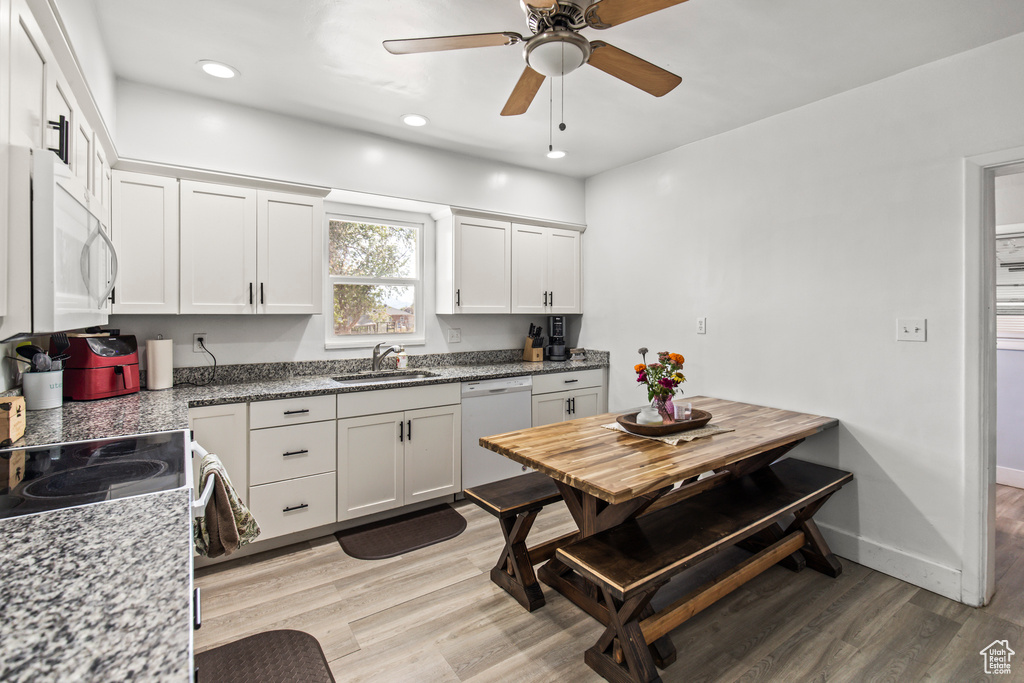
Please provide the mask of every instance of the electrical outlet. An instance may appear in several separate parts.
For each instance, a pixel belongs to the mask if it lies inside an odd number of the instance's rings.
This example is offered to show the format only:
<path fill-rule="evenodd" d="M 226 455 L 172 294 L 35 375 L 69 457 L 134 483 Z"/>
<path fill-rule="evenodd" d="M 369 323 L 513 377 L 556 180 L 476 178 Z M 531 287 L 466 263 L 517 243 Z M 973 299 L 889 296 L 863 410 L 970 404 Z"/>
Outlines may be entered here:
<path fill-rule="evenodd" d="M 926 331 L 927 323 L 926 319 L 905 319 L 897 319 L 897 341 L 913 341 L 926 342 Z"/>
<path fill-rule="evenodd" d="M 706 334 L 706 317 L 699 317 L 697 320 L 697 334 Z"/>
<path fill-rule="evenodd" d="M 461 328 L 448 328 L 448 343 L 461 343 Z"/>
<path fill-rule="evenodd" d="M 208 344 L 209 340 L 208 335 L 209 334 L 201 332 L 202 333 L 195 333 L 193 336 L 193 353 L 205 353 L 200 343 L 200 339 L 204 343 Z"/>

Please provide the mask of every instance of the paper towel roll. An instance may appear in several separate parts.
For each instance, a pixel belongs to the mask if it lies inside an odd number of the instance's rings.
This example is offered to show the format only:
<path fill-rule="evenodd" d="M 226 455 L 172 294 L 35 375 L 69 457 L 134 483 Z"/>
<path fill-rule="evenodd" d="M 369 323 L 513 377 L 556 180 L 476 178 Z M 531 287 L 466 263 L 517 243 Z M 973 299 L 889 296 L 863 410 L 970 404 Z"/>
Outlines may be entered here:
<path fill-rule="evenodd" d="M 147 389 L 154 390 L 171 388 L 173 384 L 173 340 L 169 339 L 146 340 L 147 372 Z"/>

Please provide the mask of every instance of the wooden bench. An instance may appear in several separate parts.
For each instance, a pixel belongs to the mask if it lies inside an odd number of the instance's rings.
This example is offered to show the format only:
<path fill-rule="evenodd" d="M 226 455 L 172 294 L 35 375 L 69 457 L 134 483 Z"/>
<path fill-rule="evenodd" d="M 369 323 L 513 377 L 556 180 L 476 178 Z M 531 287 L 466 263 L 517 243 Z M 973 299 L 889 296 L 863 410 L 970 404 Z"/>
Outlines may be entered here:
<path fill-rule="evenodd" d="M 532 548 L 526 548 L 526 539 L 537 515 L 543 507 L 563 499 L 553 479 L 539 471 L 474 487 L 465 491 L 467 497 L 498 519 L 505 541 L 505 545 L 494 568 L 490 572 L 491 580 L 510 594 L 530 612 L 544 605 L 545 601 L 532 566 L 551 559 L 558 547 L 579 538 L 579 533 L 565 535 Z"/>
<path fill-rule="evenodd" d="M 556 550 L 556 558 L 598 586 L 607 614 L 606 629 L 596 644 L 585 652 L 585 662 L 609 681 L 648 683 L 659 680 L 651 645 L 682 623 L 754 577 L 798 551 L 810 566 L 835 578 L 843 570 L 811 518 L 835 491 L 853 478 L 850 473 L 799 460 L 788 459 Z M 764 533 L 789 515 L 796 515 L 777 539 L 733 568 L 656 613 L 648 607 L 653 595 L 675 575 L 715 554 Z"/>

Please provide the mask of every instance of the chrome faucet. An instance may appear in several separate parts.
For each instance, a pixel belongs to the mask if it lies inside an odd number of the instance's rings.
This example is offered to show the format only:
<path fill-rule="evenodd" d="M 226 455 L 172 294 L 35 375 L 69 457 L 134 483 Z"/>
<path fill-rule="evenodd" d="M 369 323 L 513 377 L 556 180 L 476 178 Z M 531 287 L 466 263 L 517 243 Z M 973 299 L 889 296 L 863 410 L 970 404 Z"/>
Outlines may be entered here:
<path fill-rule="evenodd" d="M 380 347 L 388 342 L 381 342 L 374 347 L 372 359 L 372 371 L 379 371 L 382 362 L 385 357 L 391 353 L 397 353 L 403 349 L 397 345 L 393 345 L 388 348 L 382 353 L 380 353 Z"/>

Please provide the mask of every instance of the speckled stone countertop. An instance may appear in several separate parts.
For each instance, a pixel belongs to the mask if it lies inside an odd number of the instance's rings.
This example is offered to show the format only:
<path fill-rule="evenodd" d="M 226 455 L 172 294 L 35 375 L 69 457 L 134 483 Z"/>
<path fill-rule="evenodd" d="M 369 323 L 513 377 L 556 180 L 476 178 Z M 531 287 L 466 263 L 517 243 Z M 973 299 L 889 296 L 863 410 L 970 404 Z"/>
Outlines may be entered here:
<path fill-rule="evenodd" d="M 191 520 L 188 491 L 184 488 L 0 521 L 0 644 L 0 680 L 5 682 L 124 681 L 189 681 L 191 658 Z"/>
<path fill-rule="evenodd" d="M 412 367 L 408 370 L 426 369 L 438 376 L 430 378 L 354 386 L 342 386 L 328 376 L 316 375 L 271 379 L 229 384 L 215 384 L 204 387 L 184 386 L 158 391 L 143 391 L 122 397 L 82 402 L 67 402 L 59 409 L 28 412 L 26 434 L 13 446 L 34 445 L 188 428 L 188 409 L 192 407 L 394 388 L 526 375 L 534 375 L 609 367 L 607 355 L 598 352 L 589 354 L 587 361 L 549 362 L 538 363 L 510 362 L 475 365 Z"/>

